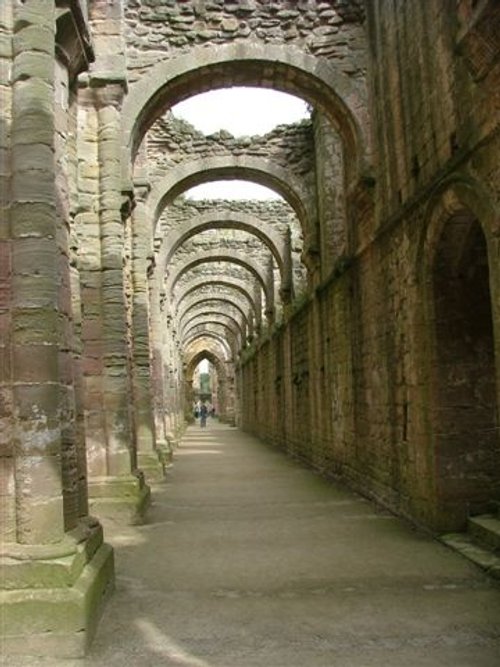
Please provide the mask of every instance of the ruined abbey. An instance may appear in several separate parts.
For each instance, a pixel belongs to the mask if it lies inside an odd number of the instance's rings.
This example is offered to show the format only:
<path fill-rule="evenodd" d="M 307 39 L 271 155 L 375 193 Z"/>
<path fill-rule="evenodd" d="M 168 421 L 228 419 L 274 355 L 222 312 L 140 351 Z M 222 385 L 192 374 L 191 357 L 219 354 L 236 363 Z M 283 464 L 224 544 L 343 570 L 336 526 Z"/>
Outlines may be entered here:
<path fill-rule="evenodd" d="M 0 5 L 0 590 L 3 652 L 79 656 L 87 652 L 115 577 L 113 550 L 106 540 L 106 522 L 141 523 L 166 473 L 193 417 L 193 377 L 200 360 L 207 360 L 217 384 L 218 420 L 257 437 L 273 449 L 342 484 L 433 535 L 467 535 L 470 517 L 496 517 L 500 501 L 500 11 L 498 0 L 76 0 L 1 0 Z M 235 137 L 224 130 L 207 136 L 173 114 L 172 106 L 200 92 L 236 86 L 270 88 L 303 98 L 312 110 L 309 120 L 279 126 L 264 136 Z M 274 190 L 281 198 L 273 201 L 191 200 L 184 195 L 193 186 L 223 178 L 249 180 Z"/>

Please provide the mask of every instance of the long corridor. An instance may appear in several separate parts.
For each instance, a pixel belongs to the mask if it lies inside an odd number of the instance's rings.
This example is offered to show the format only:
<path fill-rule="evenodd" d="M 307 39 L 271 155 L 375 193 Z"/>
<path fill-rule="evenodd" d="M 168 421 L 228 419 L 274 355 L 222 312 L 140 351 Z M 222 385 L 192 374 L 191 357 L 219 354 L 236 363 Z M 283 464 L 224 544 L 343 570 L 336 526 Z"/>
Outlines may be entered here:
<path fill-rule="evenodd" d="M 210 419 L 206 430 L 193 425 L 187 432 L 164 484 L 154 489 L 154 502 L 145 525 L 124 528 L 108 527 L 106 536 L 116 549 L 117 589 L 108 604 L 88 658 L 83 661 L 32 661 L 26 664 L 153 667 L 164 666 L 205 667 L 497 667 L 500 663 L 500 591 L 495 583 L 455 553 L 362 498 L 322 478 L 247 434 Z"/>

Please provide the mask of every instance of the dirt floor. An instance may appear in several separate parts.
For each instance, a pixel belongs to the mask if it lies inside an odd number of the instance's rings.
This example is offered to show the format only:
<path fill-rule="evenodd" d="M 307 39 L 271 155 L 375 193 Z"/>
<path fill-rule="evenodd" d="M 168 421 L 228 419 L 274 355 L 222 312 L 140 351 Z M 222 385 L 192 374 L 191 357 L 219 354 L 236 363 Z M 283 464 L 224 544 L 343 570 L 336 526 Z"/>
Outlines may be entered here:
<path fill-rule="evenodd" d="M 364 499 L 325 480 L 252 437 L 209 418 L 207 428 L 190 427 L 163 484 L 153 487 L 154 500 L 145 525 L 132 527 L 106 526 L 106 539 L 115 547 L 117 587 L 107 606 L 90 654 L 84 661 L 9 659 L 9 666 L 100 667 L 154 667 L 163 666 L 208 667 L 500 667 L 500 587 L 464 558 Z"/>

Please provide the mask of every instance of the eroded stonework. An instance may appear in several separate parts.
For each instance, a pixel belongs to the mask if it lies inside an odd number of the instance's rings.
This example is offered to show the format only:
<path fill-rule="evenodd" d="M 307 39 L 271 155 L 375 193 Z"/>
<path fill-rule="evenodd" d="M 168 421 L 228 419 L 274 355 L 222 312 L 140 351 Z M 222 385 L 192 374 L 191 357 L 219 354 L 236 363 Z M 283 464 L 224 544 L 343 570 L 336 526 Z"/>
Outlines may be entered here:
<path fill-rule="evenodd" d="M 193 381 L 199 361 L 208 360 L 215 382 L 220 419 L 254 433 L 327 476 L 333 476 L 432 532 L 465 531 L 471 515 L 487 514 L 492 522 L 500 497 L 499 391 L 500 387 L 500 48 L 496 0 L 422 3 L 322 1 L 121 0 L 5 0 L 0 13 L 0 207 L 0 556 L 5 653 L 83 655 L 95 630 L 104 599 L 113 586 L 113 554 L 102 538 L 107 522 L 140 522 L 151 498 L 148 481 L 161 482 L 192 414 Z M 276 128 L 264 136 L 234 137 L 224 131 L 206 137 L 171 114 L 176 103 L 206 90 L 241 85 L 280 89 L 306 99 L 312 110 L 308 121 Z M 192 186 L 224 178 L 249 180 L 273 189 L 283 199 L 273 202 L 214 200 L 192 201 L 185 195 Z"/>

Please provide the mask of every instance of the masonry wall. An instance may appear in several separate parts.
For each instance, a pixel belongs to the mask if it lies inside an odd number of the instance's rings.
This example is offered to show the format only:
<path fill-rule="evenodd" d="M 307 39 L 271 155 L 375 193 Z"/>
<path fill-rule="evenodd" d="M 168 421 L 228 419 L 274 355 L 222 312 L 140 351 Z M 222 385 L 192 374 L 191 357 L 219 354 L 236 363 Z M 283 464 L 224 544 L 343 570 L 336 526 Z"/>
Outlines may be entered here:
<path fill-rule="evenodd" d="M 440 362 L 435 335 L 436 286 L 429 288 L 437 244 L 445 219 L 457 219 L 466 212 L 477 220 L 485 235 L 488 255 L 480 260 L 489 266 L 490 294 L 477 294 L 491 312 L 495 341 L 497 386 L 500 351 L 498 240 L 500 215 L 499 162 L 499 66 L 487 54 L 498 51 L 498 40 L 485 25 L 498 22 L 496 3 L 483 3 L 484 12 L 471 27 L 473 3 L 458 9 L 452 2 L 391 4 L 382 0 L 370 4 L 371 77 L 376 164 L 373 208 L 366 201 L 363 216 L 349 208 L 347 221 L 349 253 L 277 336 L 285 363 L 282 372 L 266 362 L 270 340 L 242 365 L 244 406 L 248 384 L 254 393 L 251 411 L 244 410 L 244 425 L 328 474 L 338 475 L 360 490 L 395 510 L 437 530 L 463 527 L 464 513 L 486 507 L 472 485 L 483 482 L 492 498 L 500 495 L 498 479 L 491 481 L 498 466 L 498 438 L 492 450 L 474 430 L 469 433 L 475 447 L 444 454 L 439 440 L 446 437 L 444 422 L 437 419 L 432 406 L 440 399 L 435 377 Z M 283 407 L 288 433 L 267 414 L 264 425 L 255 414 L 266 414 L 263 404 L 267 394 L 256 384 L 263 364 L 267 369 L 266 385 L 282 396 L 281 387 L 290 383 L 291 391 Z M 479 401 L 477 385 L 469 384 L 465 404 L 445 407 L 454 410 L 454 430 Z M 469 507 L 459 512 L 459 486 L 469 488 Z M 330 160 L 332 150 L 318 143 L 318 162 Z M 498 406 L 495 421 L 488 428 L 498 431 Z M 466 469 L 465 458 L 479 462 Z M 451 468 L 462 460 L 460 472 Z"/>
<path fill-rule="evenodd" d="M 274 3 L 257 0 L 226 2 L 219 0 L 203 3 L 181 3 L 173 0 L 160 4 L 152 0 L 140 3 L 135 0 L 128 0 L 126 12 L 129 78 L 132 82 L 158 61 L 189 52 L 194 46 L 205 45 L 209 48 L 244 40 L 259 41 L 269 44 L 294 44 L 308 53 L 330 59 L 342 70 L 349 74 L 359 73 L 363 67 L 365 57 L 363 31 L 360 25 L 365 13 L 362 0 L 319 2 L 315 0 L 303 0 Z"/>
<path fill-rule="evenodd" d="M 312 125 L 308 119 L 289 125 L 280 125 L 265 135 L 259 136 L 234 137 L 231 133 L 221 130 L 209 135 L 205 135 L 183 120 L 177 118 L 172 114 L 168 113 L 154 123 L 147 135 L 147 153 L 151 176 L 162 175 L 165 170 L 188 160 L 208 158 L 215 156 L 239 156 L 262 157 L 271 160 L 302 179 L 311 172 L 314 179 L 314 161 Z"/>

